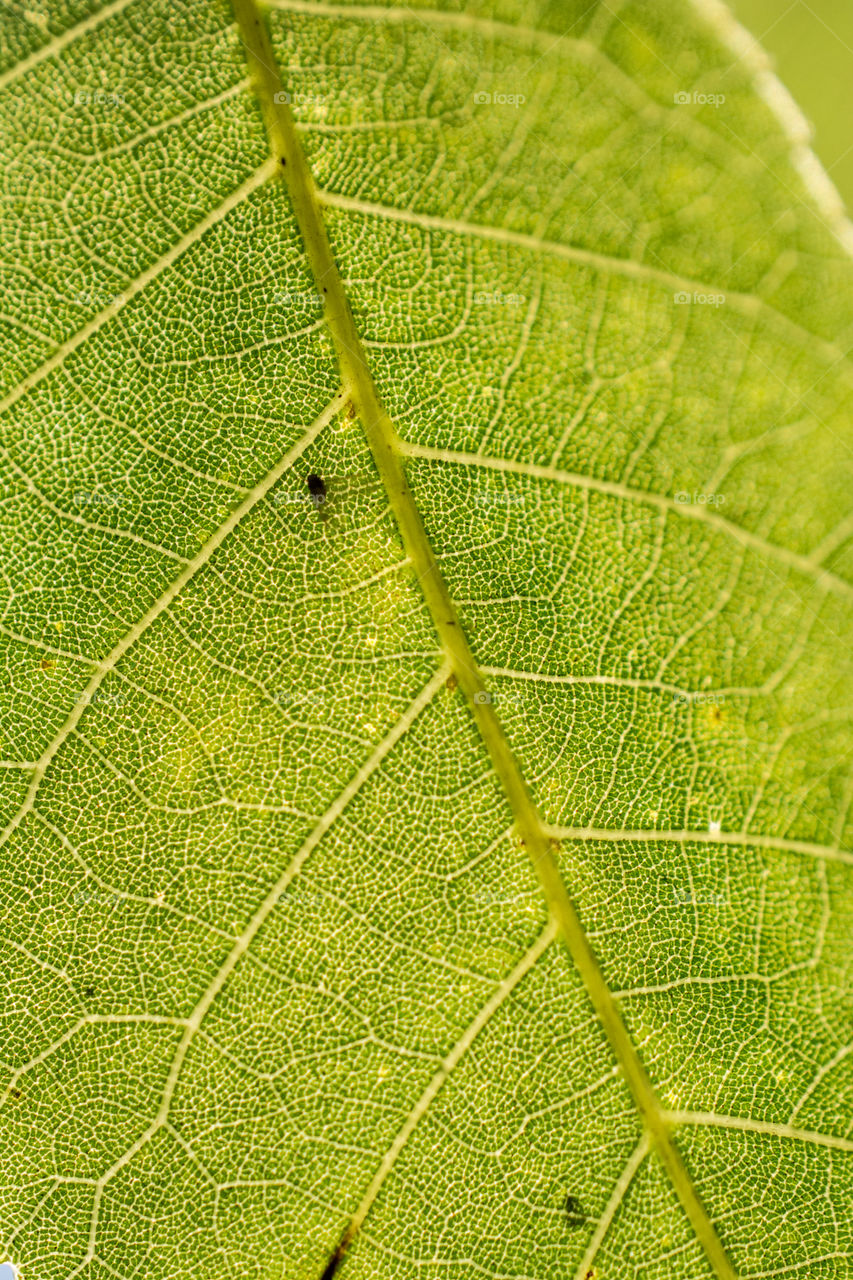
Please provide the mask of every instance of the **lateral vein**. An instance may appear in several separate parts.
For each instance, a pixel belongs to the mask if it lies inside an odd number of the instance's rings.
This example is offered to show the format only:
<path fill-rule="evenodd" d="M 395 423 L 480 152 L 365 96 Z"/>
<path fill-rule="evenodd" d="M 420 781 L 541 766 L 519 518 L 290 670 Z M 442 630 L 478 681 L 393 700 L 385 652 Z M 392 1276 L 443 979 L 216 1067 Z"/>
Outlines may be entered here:
<path fill-rule="evenodd" d="M 272 162 L 268 160 L 262 165 L 240 186 L 234 190 L 160 257 L 123 288 L 116 299 L 103 308 L 52 353 L 42 364 L 27 375 L 0 400 L 0 413 L 6 411 L 64 362 L 66 358 L 119 313 L 120 309 L 176 261 L 180 256 L 249 195 L 269 180 L 273 172 Z"/>
<path fill-rule="evenodd" d="M 93 663 L 95 670 L 71 711 L 36 763 L 28 792 L 19 809 L 0 834 L 0 848 L 4 845 L 10 836 L 33 809 L 38 792 L 48 767 L 66 740 L 74 730 L 103 680 L 141 636 L 164 612 L 184 587 L 210 559 L 214 553 L 247 514 L 270 490 L 289 467 L 342 408 L 346 393 L 341 390 L 295 444 L 258 483 L 205 543 L 142 617 L 130 628 L 103 660 Z"/>
<path fill-rule="evenodd" d="M 830 571 L 821 569 L 815 561 L 815 555 L 802 555 L 769 541 L 700 504 L 680 503 L 673 497 L 627 486 L 619 482 L 600 479 L 548 466 L 468 452 L 435 448 L 402 441 L 401 448 L 407 456 L 434 460 L 462 466 L 478 467 L 503 474 L 520 475 L 577 488 L 628 501 L 655 507 L 669 515 L 673 515 L 706 525 L 770 559 L 776 559 L 789 568 L 813 580 L 818 587 L 853 599 L 853 585 Z"/>
<path fill-rule="evenodd" d="M 59 53 L 76 40 L 128 7 L 132 0 L 113 0 L 110 4 L 83 19 L 26 56 L 0 76 L 0 91 L 44 61 Z"/>

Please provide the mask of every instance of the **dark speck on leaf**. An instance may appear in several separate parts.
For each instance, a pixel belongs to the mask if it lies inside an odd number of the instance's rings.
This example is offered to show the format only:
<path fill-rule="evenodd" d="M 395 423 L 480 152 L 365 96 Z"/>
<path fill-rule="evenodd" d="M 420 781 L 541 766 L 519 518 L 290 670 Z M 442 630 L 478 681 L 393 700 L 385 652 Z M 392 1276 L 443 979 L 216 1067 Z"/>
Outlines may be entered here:
<path fill-rule="evenodd" d="M 314 473 L 310 473 L 307 478 L 308 489 L 315 506 L 318 507 L 323 503 L 326 497 L 326 487 L 321 477 Z"/>
<path fill-rule="evenodd" d="M 576 1229 L 583 1226 L 586 1221 L 586 1215 L 578 1198 L 572 1195 L 567 1195 L 565 1202 L 565 1209 L 568 1226 L 572 1229 Z"/>
<path fill-rule="evenodd" d="M 88 985 L 83 991 L 84 997 L 88 998 L 92 998 L 95 993 L 94 987 Z"/>

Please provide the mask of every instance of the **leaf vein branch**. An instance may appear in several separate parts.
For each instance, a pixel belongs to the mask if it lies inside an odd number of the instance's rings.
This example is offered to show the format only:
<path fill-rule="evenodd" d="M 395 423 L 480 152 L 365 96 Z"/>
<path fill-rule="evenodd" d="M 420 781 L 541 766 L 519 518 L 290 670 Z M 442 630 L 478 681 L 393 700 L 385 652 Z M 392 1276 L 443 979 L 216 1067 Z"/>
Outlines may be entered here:
<path fill-rule="evenodd" d="M 44 61 L 63 51 L 69 45 L 110 18 L 121 13 L 133 0 L 113 0 L 109 4 L 70 27 L 38 48 L 0 75 L 0 91 Z"/>
<path fill-rule="evenodd" d="M 649 1151 L 648 1133 L 645 1133 L 642 1137 L 632 1153 L 616 1183 L 606 1206 L 598 1222 L 582 1259 L 575 1272 L 574 1280 L 585 1280 L 601 1245 L 623 1200 L 634 1177 Z"/>
<path fill-rule="evenodd" d="M 675 830 L 636 830 L 618 829 L 551 827 L 550 831 L 556 839 L 590 841 L 676 843 L 706 843 L 747 848 L 752 847 L 781 850 L 800 853 L 828 861 L 839 861 L 853 866 L 853 852 L 806 841 L 791 839 L 785 837 L 746 832 Z"/>
<path fill-rule="evenodd" d="M 245 182 L 235 189 L 159 258 L 125 286 L 118 298 L 103 308 L 53 352 L 42 364 L 27 375 L 0 400 L 0 414 L 7 410 L 64 363 L 65 359 L 118 314 L 123 306 L 141 292 L 175 262 L 189 248 L 201 239 L 206 232 L 225 218 L 229 212 L 270 179 L 274 170 L 271 161 L 266 161 Z"/>
<path fill-rule="evenodd" d="M 216 972 L 191 1014 L 182 1022 L 186 1029 L 172 1059 L 157 1114 L 148 1126 L 122 1155 L 98 1180 L 93 1203 L 88 1251 L 84 1262 L 94 1259 L 98 1220 L 103 1189 L 158 1132 L 168 1124 L 174 1096 L 189 1049 L 215 999 L 278 903 L 281 895 L 299 872 L 313 850 L 381 762 L 405 734 L 415 719 L 430 702 L 447 679 L 449 669 L 444 664 L 432 677 L 336 798 L 310 832 L 266 896 Z"/>
<path fill-rule="evenodd" d="M 554 920 L 548 922 L 535 941 L 493 993 L 446 1056 L 418 1099 L 384 1155 L 378 1169 L 350 1221 L 337 1250 L 337 1256 L 341 1257 L 360 1228 L 411 1135 L 443 1087 L 451 1073 L 467 1052 L 480 1032 L 536 963 L 558 934 Z"/>
<path fill-rule="evenodd" d="M 754 1120 L 747 1118 L 710 1113 L 686 1111 L 671 1111 L 665 1113 L 670 1123 L 680 1125 L 714 1127 L 788 1139 L 848 1152 L 853 1152 L 853 1140 L 803 1129 L 787 1124 Z"/>
<path fill-rule="evenodd" d="M 0 834 L 1 848 L 33 808 L 40 787 L 49 766 L 82 717 L 101 683 L 137 641 L 165 611 L 186 585 L 211 558 L 216 551 L 250 511 L 263 499 L 284 473 L 340 410 L 345 400 L 345 392 L 339 392 L 293 446 L 258 483 L 205 543 L 149 609 L 125 634 L 104 659 L 96 663 L 94 672 L 71 711 L 37 761 L 26 797 L 19 809 Z"/>
<path fill-rule="evenodd" d="M 770 323 L 795 346 L 811 348 L 827 365 L 840 366 L 848 385 L 853 385 L 853 372 L 847 352 L 799 324 L 758 296 L 729 289 L 722 285 L 680 276 L 665 269 L 632 259 L 608 255 L 530 234 L 454 218 L 402 209 L 321 189 L 316 192 L 321 205 L 451 234 L 487 240 L 566 260 L 608 276 L 613 274 L 637 280 L 657 282 L 673 292 L 702 293 L 724 292 L 727 304 L 749 319 L 764 314 Z"/>
<path fill-rule="evenodd" d="M 815 581 L 817 586 L 853 599 L 853 585 L 827 570 L 818 570 L 812 556 L 804 556 L 769 541 L 699 504 L 679 503 L 673 498 L 622 484 L 556 468 L 515 460 L 489 457 L 477 453 L 435 448 L 402 441 L 400 447 L 407 456 L 481 468 L 507 474 L 515 474 L 574 487 L 612 497 L 653 506 L 667 513 L 702 523 L 734 539 L 740 544 L 775 560 Z"/>

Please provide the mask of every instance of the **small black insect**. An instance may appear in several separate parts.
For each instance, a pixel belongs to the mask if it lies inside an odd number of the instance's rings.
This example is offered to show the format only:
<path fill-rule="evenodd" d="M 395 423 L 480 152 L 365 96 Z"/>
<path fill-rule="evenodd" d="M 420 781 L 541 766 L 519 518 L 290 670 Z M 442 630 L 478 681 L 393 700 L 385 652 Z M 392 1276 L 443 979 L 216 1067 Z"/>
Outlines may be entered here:
<path fill-rule="evenodd" d="M 318 509 L 326 499 L 326 487 L 324 482 L 320 476 L 314 473 L 310 473 L 307 478 L 307 484 L 312 501 Z"/>
<path fill-rule="evenodd" d="M 572 1229 L 576 1229 L 582 1227 L 586 1221 L 586 1214 L 578 1198 L 572 1195 L 567 1195 L 565 1202 L 565 1209 L 568 1226 Z"/>

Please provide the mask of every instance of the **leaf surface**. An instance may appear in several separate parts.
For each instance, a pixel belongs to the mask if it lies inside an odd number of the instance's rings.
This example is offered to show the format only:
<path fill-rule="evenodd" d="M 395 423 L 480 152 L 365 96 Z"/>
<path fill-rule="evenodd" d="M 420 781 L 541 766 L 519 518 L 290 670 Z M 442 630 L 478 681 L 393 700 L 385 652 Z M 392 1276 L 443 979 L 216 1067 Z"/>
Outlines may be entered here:
<path fill-rule="evenodd" d="M 779 92 L 714 7 L 525 5 L 399 10 L 282 0 L 269 11 L 266 52 L 246 6 L 143 4 L 119 0 L 8 20 L 4 71 L 3 342 L 4 729 L 5 1122 L 0 1164 L 3 1246 L 26 1280 L 154 1276 L 465 1278 L 849 1276 L 851 1243 L 850 746 L 850 254 L 803 149 L 779 123 Z M 324 478 L 326 502 L 312 503 L 307 475 Z"/>

